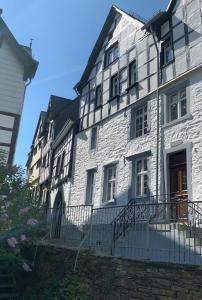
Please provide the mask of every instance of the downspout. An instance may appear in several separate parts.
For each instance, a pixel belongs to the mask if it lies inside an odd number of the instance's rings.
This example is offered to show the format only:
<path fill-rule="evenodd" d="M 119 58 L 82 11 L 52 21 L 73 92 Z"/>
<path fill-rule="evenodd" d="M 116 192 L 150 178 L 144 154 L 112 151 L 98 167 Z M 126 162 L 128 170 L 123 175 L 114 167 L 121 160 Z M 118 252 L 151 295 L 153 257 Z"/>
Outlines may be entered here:
<path fill-rule="evenodd" d="M 157 122 L 156 141 L 156 201 L 158 204 L 159 200 L 159 146 L 160 128 L 160 96 L 159 91 L 160 73 L 160 64 L 159 62 L 160 54 L 157 42 L 156 35 L 152 27 L 152 25 L 150 28 L 151 32 L 154 42 L 156 50 L 157 56 L 157 87 L 156 91 L 157 103 Z"/>

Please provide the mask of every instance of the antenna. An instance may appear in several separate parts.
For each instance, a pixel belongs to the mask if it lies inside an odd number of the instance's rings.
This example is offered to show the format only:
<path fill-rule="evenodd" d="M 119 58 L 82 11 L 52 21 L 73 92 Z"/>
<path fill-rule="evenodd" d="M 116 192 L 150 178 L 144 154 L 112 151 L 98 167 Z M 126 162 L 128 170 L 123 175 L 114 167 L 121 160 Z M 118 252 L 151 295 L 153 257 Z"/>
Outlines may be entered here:
<path fill-rule="evenodd" d="M 35 39 L 31 38 L 30 39 L 30 49 L 32 49 L 33 40 Z"/>

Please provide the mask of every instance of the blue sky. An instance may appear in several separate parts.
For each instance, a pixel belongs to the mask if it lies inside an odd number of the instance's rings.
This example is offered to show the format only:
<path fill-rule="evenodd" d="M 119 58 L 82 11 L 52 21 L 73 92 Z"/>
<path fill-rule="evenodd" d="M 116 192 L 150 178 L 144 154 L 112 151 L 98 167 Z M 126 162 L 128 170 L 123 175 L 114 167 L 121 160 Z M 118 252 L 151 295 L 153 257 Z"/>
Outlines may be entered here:
<path fill-rule="evenodd" d="M 20 44 L 29 45 L 29 39 L 33 37 L 33 54 L 40 64 L 36 75 L 32 83 L 27 90 L 23 112 L 15 159 L 15 163 L 25 166 L 29 150 L 38 119 L 41 110 L 46 110 L 50 94 L 70 98 L 76 97 L 72 87 L 78 82 L 87 62 L 89 56 L 109 11 L 113 3 L 127 12 L 133 11 L 147 19 L 149 18 L 160 9 L 165 9 L 168 4 L 169 0 L 62 0 L 0 0 L 0 6 L 3 10 L 3 18 Z"/>

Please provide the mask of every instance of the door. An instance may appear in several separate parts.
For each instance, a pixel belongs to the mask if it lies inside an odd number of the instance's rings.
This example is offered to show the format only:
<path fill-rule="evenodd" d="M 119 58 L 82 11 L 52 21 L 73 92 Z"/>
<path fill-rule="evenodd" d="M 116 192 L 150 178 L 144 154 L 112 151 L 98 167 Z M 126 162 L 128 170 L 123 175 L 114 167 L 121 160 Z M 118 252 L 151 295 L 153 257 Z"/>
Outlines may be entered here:
<path fill-rule="evenodd" d="M 188 202 L 187 181 L 187 175 L 186 154 L 186 150 L 179 152 L 171 154 L 169 158 L 170 172 L 170 190 L 171 212 L 171 219 L 174 221 L 186 220 L 188 215 L 188 207 L 187 200 Z"/>

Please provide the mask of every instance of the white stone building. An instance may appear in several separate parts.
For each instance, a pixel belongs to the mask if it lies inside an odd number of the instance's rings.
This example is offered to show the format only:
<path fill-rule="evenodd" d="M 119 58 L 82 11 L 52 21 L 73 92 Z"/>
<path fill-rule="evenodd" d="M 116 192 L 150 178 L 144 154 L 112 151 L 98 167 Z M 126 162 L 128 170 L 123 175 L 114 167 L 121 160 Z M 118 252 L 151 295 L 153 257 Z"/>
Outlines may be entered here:
<path fill-rule="evenodd" d="M 7 162 L 10 166 L 13 162 L 15 151 L 21 116 L 23 108 L 24 100 L 27 86 L 29 85 L 37 70 L 38 62 L 32 58 L 31 49 L 18 43 L 1 17 L 2 9 L 0 12 L 0 147 L 6 154 Z"/>
<path fill-rule="evenodd" d="M 81 94 L 80 107 L 80 132 L 76 134 L 73 171 L 73 184 L 71 188 L 71 205 L 92 204 L 96 207 L 127 204 L 131 199 L 136 202 L 149 201 L 156 195 L 162 199 L 177 197 L 180 199 L 199 200 L 202 190 L 202 143 L 201 139 L 202 117 L 201 87 L 202 73 L 202 37 L 201 0 L 185 1 L 179 0 L 170 2 L 166 11 L 158 14 L 147 23 L 136 17 L 129 15 L 117 7 L 113 6 L 102 29 L 81 79 L 75 88 Z M 181 215 L 188 211 L 182 209 Z"/>

